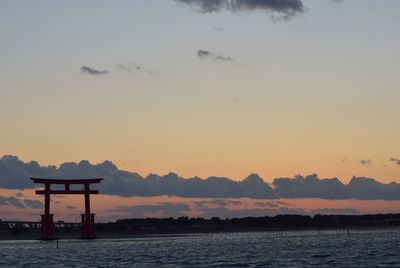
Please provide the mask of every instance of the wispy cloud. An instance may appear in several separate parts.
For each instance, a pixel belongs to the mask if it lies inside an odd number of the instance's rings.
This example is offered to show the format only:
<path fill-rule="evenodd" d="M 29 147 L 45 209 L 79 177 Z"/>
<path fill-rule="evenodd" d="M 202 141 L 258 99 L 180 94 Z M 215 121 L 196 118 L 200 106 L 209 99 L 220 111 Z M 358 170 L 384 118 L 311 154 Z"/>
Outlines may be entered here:
<path fill-rule="evenodd" d="M 400 166 L 400 159 L 396 158 L 390 158 L 390 161 L 394 163 L 399 166 Z"/>
<path fill-rule="evenodd" d="M 23 201 L 15 197 L 6 197 L 0 196 L 0 206 L 3 205 L 7 205 L 12 206 L 18 208 L 25 208 Z"/>
<path fill-rule="evenodd" d="M 29 207 L 29 208 L 38 209 L 43 208 L 44 206 L 43 202 L 39 201 L 40 200 L 24 199 L 23 201 L 25 205 Z"/>
<path fill-rule="evenodd" d="M 136 63 L 115 63 L 114 65 L 116 69 L 122 70 L 128 72 L 136 71 L 139 72 L 143 72 L 151 75 L 156 73 L 155 71 L 149 68 L 148 68 L 142 64 Z"/>
<path fill-rule="evenodd" d="M 34 209 L 43 208 L 44 205 L 42 201 L 31 199 L 24 199 L 16 198 L 19 196 L 17 193 L 17 197 L 12 196 L 10 197 L 8 197 L 0 196 L 0 206 L 5 205 L 6 205 L 21 209 L 25 209 L 26 207 Z"/>
<path fill-rule="evenodd" d="M 373 165 L 373 161 L 370 159 L 363 159 L 365 160 L 361 160 L 359 163 L 360 165 L 367 166 L 371 166 Z"/>
<path fill-rule="evenodd" d="M 130 214 L 130 216 L 141 218 L 149 217 L 155 215 L 158 217 L 178 217 L 185 216 L 188 211 L 190 211 L 190 206 L 185 203 L 165 202 L 160 204 L 152 205 L 128 206 L 124 206 L 116 208 L 115 211 L 125 212 Z"/>
<path fill-rule="evenodd" d="M 90 67 L 83 65 L 80 69 L 82 73 L 92 75 L 92 76 L 105 75 L 111 74 L 111 72 L 107 70 L 100 70 Z"/>
<path fill-rule="evenodd" d="M 260 207 L 264 207 L 275 208 L 283 206 L 287 206 L 288 204 L 284 202 L 280 201 L 269 201 L 267 202 L 256 202 L 255 204 Z"/>
<path fill-rule="evenodd" d="M 227 62 L 232 62 L 233 60 L 233 58 L 216 53 L 211 52 L 207 50 L 198 50 L 197 53 L 197 55 L 199 58 L 204 60 L 205 59 L 216 61 Z"/>

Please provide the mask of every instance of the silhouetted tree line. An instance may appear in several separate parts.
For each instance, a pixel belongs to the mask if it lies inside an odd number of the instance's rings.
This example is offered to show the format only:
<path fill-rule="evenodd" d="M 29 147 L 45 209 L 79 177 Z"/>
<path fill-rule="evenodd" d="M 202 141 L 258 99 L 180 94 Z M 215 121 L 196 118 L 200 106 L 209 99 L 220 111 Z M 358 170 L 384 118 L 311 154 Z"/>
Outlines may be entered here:
<path fill-rule="evenodd" d="M 210 219 L 181 217 L 176 219 L 170 218 L 122 219 L 115 222 L 103 223 L 97 223 L 97 230 L 100 232 L 115 232 L 144 233 L 179 233 L 202 232 L 223 232 L 246 231 L 268 231 L 291 230 L 326 229 L 365 228 L 379 228 L 400 227 L 400 214 L 377 214 L 375 215 L 317 215 L 313 216 L 297 215 L 278 215 L 274 217 L 250 217 L 242 218 L 222 219 L 215 217 Z"/>

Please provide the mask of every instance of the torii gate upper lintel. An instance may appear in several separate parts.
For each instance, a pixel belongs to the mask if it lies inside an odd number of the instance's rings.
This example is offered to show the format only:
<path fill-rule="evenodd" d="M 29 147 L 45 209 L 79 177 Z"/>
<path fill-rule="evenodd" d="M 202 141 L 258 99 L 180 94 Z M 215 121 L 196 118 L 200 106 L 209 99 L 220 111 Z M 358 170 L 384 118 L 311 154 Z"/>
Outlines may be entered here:
<path fill-rule="evenodd" d="M 55 238 L 54 231 L 53 214 L 50 214 L 50 194 L 60 194 L 64 195 L 77 194 L 81 194 L 85 196 L 85 213 L 81 215 L 82 221 L 81 238 L 90 239 L 95 238 L 94 221 L 94 214 L 91 213 L 90 206 L 90 194 L 97 194 L 100 192 L 97 190 L 90 190 L 90 184 L 95 184 L 99 183 L 103 180 L 102 178 L 86 179 L 56 179 L 34 178 L 30 179 L 35 183 L 44 184 L 45 188 L 44 190 L 36 190 L 36 194 L 43 195 L 45 196 L 45 210 L 43 215 L 41 215 L 42 231 L 41 239 L 46 240 L 53 239 Z M 51 187 L 52 184 L 64 185 L 64 190 L 52 190 Z M 80 184 L 85 187 L 81 190 L 71 190 L 69 185 L 76 185 Z"/>

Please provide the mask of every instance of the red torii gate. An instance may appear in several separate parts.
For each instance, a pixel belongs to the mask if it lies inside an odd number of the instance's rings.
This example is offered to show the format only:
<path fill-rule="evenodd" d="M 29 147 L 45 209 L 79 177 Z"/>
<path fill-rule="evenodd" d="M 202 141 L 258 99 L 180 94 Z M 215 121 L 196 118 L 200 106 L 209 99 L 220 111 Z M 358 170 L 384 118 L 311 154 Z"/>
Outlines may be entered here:
<path fill-rule="evenodd" d="M 88 179 L 55 179 L 33 178 L 30 179 L 35 183 L 44 184 L 45 188 L 44 190 L 36 190 L 36 194 L 45 195 L 45 210 L 43 215 L 41 215 L 42 230 L 41 237 L 42 240 L 48 240 L 55 239 L 55 233 L 53 219 L 54 214 L 50 214 L 50 194 L 60 194 L 64 195 L 77 194 L 81 194 L 85 195 L 85 213 L 81 215 L 82 224 L 81 231 L 81 238 L 87 239 L 91 239 L 95 238 L 94 219 L 94 214 L 91 213 L 90 208 L 90 194 L 97 194 L 100 192 L 97 190 L 90 190 L 90 184 L 99 183 L 103 180 L 102 178 Z M 69 185 L 75 185 L 80 184 L 84 186 L 84 189 L 80 190 L 71 190 Z M 52 184 L 64 185 L 64 190 L 52 190 L 51 187 Z"/>

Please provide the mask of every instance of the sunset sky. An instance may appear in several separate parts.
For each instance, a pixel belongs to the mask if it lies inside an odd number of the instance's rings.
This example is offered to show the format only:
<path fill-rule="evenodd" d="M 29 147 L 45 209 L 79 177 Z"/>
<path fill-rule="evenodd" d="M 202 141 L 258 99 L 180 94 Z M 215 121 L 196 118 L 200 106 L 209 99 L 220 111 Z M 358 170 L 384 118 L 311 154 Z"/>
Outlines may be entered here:
<path fill-rule="evenodd" d="M 224 176 L 238 181 L 255 172 L 269 183 L 275 178 L 317 173 L 322 177 L 337 177 L 345 184 L 354 176 L 372 177 L 383 183 L 400 182 L 399 114 L 400 84 L 400 16 L 400 0 L 305 0 L 281 1 L 302 5 L 285 7 L 255 6 L 233 7 L 222 5 L 213 10 L 206 10 L 201 1 L 182 0 L 58 1 L 49 0 L 31 1 L 2 0 L 0 4 L 0 155 L 15 155 L 25 162 L 37 161 L 42 165 L 59 165 L 65 162 L 87 160 L 96 164 L 110 159 L 118 168 L 146 176 L 151 173 L 163 175 L 173 171 L 184 177 Z M 5 196 L 10 192 L 0 190 Z"/>

